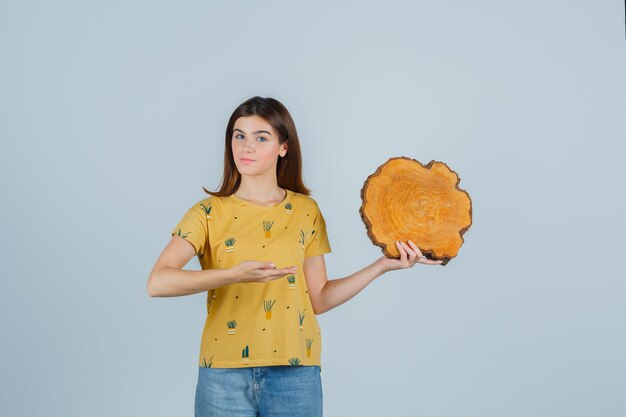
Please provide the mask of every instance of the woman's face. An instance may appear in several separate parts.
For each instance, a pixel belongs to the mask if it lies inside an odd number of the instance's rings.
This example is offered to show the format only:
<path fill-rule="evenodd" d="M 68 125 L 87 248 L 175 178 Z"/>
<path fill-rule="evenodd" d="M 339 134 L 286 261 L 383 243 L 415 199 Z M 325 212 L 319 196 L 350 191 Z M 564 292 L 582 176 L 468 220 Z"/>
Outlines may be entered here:
<path fill-rule="evenodd" d="M 233 157 L 238 171 L 243 175 L 265 175 L 269 173 L 275 173 L 278 156 L 284 156 L 287 151 L 287 143 L 280 145 L 277 134 L 269 123 L 259 116 L 254 115 L 238 118 L 235 122 L 231 142 Z"/>

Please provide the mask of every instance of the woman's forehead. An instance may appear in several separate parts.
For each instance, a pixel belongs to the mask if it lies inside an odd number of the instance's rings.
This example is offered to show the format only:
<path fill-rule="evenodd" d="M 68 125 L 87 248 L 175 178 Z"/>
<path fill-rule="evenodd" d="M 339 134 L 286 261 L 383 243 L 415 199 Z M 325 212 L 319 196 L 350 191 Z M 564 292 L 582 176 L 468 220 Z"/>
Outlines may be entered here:
<path fill-rule="evenodd" d="M 260 130 L 268 131 L 273 134 L 273 129 L 271 125 L 261 117 L 254 115 L 252 116 L 246 116 L 240 117 L 235 121 L 234 128 L 237 128 L 247 133 L 253 133 Z"/>

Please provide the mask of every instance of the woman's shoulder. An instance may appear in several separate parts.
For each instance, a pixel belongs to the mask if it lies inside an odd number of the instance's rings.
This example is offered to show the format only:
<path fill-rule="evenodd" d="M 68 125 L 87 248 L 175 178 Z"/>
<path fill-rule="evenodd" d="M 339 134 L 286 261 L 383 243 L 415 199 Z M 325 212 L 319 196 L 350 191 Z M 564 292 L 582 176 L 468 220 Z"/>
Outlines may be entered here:
<path fill-rule="evenodd" d="M 312 196 L 299 193 L 294 191 L 290 191 L 292 192 L 292 196 L 291 201 L 293 204 L 297 203 L 304 207 L 317 208 L 318 204 L 316 200 Z"/>
<path fill-rule="evenodd" d="M 198 200 L 196 200 L 192 207 L 197 209 L 202 210 L 208 213 L 213 206 L 224 204 L 223 203 L 222 197 L 210 195 Z"/>

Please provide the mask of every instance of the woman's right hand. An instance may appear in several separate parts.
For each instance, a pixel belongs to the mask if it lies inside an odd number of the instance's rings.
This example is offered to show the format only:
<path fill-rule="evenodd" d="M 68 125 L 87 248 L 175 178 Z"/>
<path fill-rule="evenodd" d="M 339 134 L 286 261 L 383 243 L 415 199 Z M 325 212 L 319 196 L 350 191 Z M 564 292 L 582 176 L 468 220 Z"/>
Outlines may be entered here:
<path fill-rule="evenodd" d="M 232 268 L 234 283 L 251 282 L 266 282 L 277 279 L 289 274 L 295 274 L 297 271 L 297 267 L 293 266 L 285 268 L 277 269 L 275 265 L 270 262 L 248 261 L 244 261 Z"/>

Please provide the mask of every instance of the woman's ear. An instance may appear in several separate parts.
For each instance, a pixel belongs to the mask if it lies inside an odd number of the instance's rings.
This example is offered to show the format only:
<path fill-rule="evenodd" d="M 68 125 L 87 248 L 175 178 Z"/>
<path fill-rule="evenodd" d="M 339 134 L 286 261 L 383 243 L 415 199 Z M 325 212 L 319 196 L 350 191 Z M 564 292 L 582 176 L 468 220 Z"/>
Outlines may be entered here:
<path fill-rule="evenodd" d="M 281 146 L 280 156 L 283 157 L 286 155 L 288 147 L 287 141 L 285 141 Z"/>

